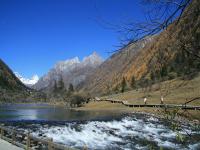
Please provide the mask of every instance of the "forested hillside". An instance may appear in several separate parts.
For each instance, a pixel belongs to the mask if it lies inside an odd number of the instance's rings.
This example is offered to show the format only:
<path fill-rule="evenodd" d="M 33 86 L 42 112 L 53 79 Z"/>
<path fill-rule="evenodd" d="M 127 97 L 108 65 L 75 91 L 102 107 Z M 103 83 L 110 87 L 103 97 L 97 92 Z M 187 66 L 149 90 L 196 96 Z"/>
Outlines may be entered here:
<path fill-rule="evenodd" d="M 19 98 L 23 97 L 28 94 L 29 89 L 17 78 L 9 67 L 0 59 L 0 101 L 4 101 L 2 102 L 8 101 L 6 102 L 10 101 L 15 100 Z"/>
<path fill-rule="evenodd" d="M 145 86 L 150 83 L 151 84 L 159 80 L 160 81 L 186 76 L 190 78 L 194 76 L 200 69 L 200 12 L 200 1 L 196 0 L 193 0 L 185 10 L 179 20 L 175 20 L 168 28 L 161 33 L 147 39 L 134 43 L 132 43 L 123 48 L 113 55 L 98 68 L 96 70 L 86 81 L 82 86 L 85 91 L 89 91 L 93 94 L 107 94 L 115 92 L 120 92 L 124 83 L 127 89 L 136 86 Z"/>

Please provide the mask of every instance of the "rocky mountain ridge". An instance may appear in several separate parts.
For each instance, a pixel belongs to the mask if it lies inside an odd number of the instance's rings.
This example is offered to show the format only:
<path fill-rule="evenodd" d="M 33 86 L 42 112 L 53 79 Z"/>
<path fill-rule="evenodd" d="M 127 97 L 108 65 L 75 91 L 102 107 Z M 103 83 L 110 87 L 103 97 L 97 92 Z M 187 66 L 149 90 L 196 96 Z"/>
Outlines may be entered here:
<path fill-rule="evenodd" d="M 71 84 L 75 87 L 79 84 L 84 81 L 87 75 L 89 74 L 104 61 L 103 60 L 95 51 L 94 53 L 82 59 L 84 60 L 80 61 L 78 57 L 77 57 L 56 63 L 54 67 L 45 75 L 39 79 L 39 80 L 33 87 L 38 90 L 47 89 L 49 90 L 53 88 L 54 84 L 58 82 L 62 79 L 66 88 Z"/>

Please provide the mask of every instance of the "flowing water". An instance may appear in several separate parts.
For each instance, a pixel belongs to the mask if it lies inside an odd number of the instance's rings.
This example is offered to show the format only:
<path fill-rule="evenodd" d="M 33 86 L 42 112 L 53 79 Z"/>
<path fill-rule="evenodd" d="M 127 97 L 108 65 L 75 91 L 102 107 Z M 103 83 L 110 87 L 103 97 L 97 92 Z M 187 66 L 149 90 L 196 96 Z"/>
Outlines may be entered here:
<path fill-rule="evenodd" d="M 100 112 L 96 111 L 90 112 L 74 111 L 59 107 L 45 106 L 36 107 L 36 105 L 25 105 L 25 109 L 23 105 L 16 106 L 13 105 L 5 107 L 1 106 L 0 109 L 1 119 L 4 124 L 11 127 L 24 132 L 31 131 L 32 134 L 37 137 L 44 138 L 48 137 L 53 139 L 55 142 L 77 148 L 81 148 L 86 145 L 90 149 L 103 150 L 116 149 L 116 150 L 148 149 L 152 148 L 157 149 L 179 149 L 183 150 L 192 149 L 196 150 L 200 149 L 200 130 L 193 127 L 187 124 L 183 125 L 179 130 L 175 131 L 172 130 L 170 124 L 164 120 L 149 115 L 141 114 L 122 114 L 115 112 Z M 183 143 L 177 139 L 177 134 L 181 134 L 184 139 Z"/>

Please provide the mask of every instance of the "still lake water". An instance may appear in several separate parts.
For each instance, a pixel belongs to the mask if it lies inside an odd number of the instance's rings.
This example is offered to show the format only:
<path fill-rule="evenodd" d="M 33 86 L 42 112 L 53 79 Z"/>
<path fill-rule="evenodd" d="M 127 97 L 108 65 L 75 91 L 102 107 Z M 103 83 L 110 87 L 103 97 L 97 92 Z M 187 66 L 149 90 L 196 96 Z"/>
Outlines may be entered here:
<path fill-rule="evenodd" d="M 64 121 L 83 120 L 90 120 L 107 119 L 114 118 L 121 115 L 120 113 L 111 111 L 78 111 L 70 109 L 65 108 L 67 107 L 49 105 L 47 104 L 0 104 L 0 121 L 6 121 L 13 120 L 11 121 L 18 120 L 27 120 L 25 121 L 31 120 L 35 120 L 40 121 L 38 120 L 49 121 Z"/>
<path fill-rule="evenodd" d="M 118 150 L 137 150 L 142 149 L 147 150 L 151 148 L 158 149 L 162 148 L 165 149 L 198 150 L 200 149 L 200 130 L 186 124 L 182 126 L 179 132 L 184 138 L 184 142 L 177 141 L 177 133 L 171 129 L 169 124 L 164 120 L 144 114 L 120 114 L 119 112 L 107 111 L 78 111 L 66 109 L 65 107 L 53 106 L 45 104 L 8 104 L 6 105 L 0 105 L 0 122 L 9 127 L 24 132 L 31 132 L 34 136 L 42 138 L 48 137 L 53 139 L 55 142 L 76 148 L 81 149 L 86 145 L 90 150 L 109 150 L 113 149 Z"/>

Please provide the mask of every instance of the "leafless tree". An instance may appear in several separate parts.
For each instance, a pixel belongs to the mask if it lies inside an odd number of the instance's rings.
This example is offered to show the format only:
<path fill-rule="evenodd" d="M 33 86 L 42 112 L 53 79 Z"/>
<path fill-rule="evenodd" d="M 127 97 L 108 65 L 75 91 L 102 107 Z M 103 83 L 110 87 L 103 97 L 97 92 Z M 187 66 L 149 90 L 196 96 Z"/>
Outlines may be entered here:
<path fill-rule="evenodd" d="M 162 32 L 162 31 L 167 30 L 172 23 L 176 26 L 185 15 L 184 11 L 186 10 L 187 6 L 189 6 L 193 1 L 198 2 L 197 0 L 141 0 L 141 3 L 144 8 L 147 6 L 148 9 L 145 12 L 145 20 L 142 22 L 133 22 L 131 21 L 125 24 L 116 25 L 102 19 L 99 19 L 100 23 L 104 25 L 106 28 L 114 30 L 123 35 L 124 39 L 121 39 L 120 43 L 121 49 L 129 44 L 142 40 L 151 36 L 155 36 Z M 177 43 L 177 46 L 179 46 L 181 50 L 187 53 L 196 59 L 200 60 L 200 56 L 189 43 L 184 38 L 180 39 L 177 39 L 174 34 L 170 34 L 167 32 L 165 32 L 169 39 L 176 39 Z M 158 50 L 157 57 L 158 70 L 156 71 L 160 72 L 167 61 L 163 54 L 163 51 L 167 52 L 162 48 L 162 49 Z M 169 94 L 170 93 L 170 89 L 171 83 L 167 83 L 167 85 L 165 84 L 166 85 L 161 84 L 162 80 L 161 78 L 159 82 L 160 84 L 160 90 L 161 96 L 165 96 Z M 190 11 L 187 11 L 187 14 L 190 14 Z M 190 40 L 194 37 L 189 37 Z"/>
<path fill-rule="evenodd" d="M 97 19 L 100 24 L 105 28 L 110 29 L 115 31 L 121 35 L 121 37 L 119 45 L 120 49 L 130 44 L 158 34 L 165 30 L 175 21 L 175 25 L 179 23 L 179 21 L 183 15 L 183 13 L 186 8 L 192 1 L 193 0 L 141 0 L 141 3 L 144 8 L 148 7 L 145 12 L 145 18 L 143 22 L 139 22 L 129 21 L 128 23 L 118 24 L 114 24 L 110 22 L 105 20 L 100 17 Z M 182 49 L 196 58 L 200 60 L 200 55 L 193 51 L 191 47 L 186 43 L 188 42 L 184 41 L 178 40 L 180 46 L 181 45 Z M 168 36 L 172 38 L 174 35 L 169 34 Z M 112 51 L 114 52 L 118 51 L 117 49 L 116 51 Z"/>
<path fill-rule="evenodd" d="M 167 29 L 170 24 L 176 20 L 178 21 L 175 23 L 178 23 L 185 9 L 192 0 L 143 0 L 142 3 L 144 5 L 148 5 L 148 9 L 145 14 L 146 14 L 145 18 L 147 18 L 142 22 L 130 22 L 121 26 L 118 31 L 125 34 L 126 36 L 126 41 L 125 39 L 126 44 L 129 43 L 135 42 L 139 40 L 141 40 L 147 37 L 152 36 L 161 32 L 162 31 Z"/>

